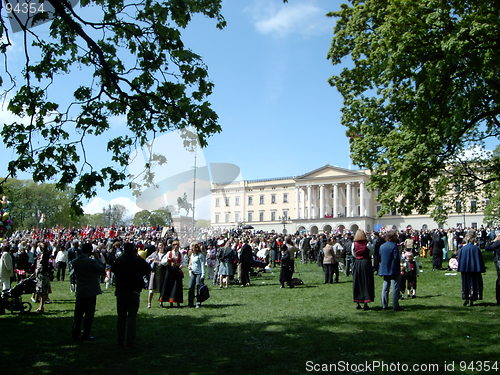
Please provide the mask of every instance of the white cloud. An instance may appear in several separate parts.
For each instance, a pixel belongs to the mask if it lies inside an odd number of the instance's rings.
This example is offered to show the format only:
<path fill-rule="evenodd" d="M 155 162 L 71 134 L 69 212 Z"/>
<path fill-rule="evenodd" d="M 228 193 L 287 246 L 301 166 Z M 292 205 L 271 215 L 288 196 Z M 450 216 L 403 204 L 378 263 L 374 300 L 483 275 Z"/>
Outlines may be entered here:
<path fill-rule="evenodd" d="M 98 197 L 91 200 L 83 209 L 86 214 L 93 214 L 102 213 L 103 209 L 109 205 L 113 206 L 114 205 L 120 205 L 124 206 L 127 210 L 127 216 L 133 216 L 137 212 L 141 210 L 136 204 L 134 200 L 127 197 L 120 197 L 109 200 L 109 201 L 99 197 Z"/>
<path fill-rule="evenodd" d="M 255 27 L 259 33 L 266 34 L 272 34 L 283 37 L 292 34 L 298 34 L 304 36 L 309 36 L 322 34 L 328 31 L 332 24 L 325 15 L 326 12 L 316 5 L 313 0 L 307 3 L 285 4 L 280 4 L 272 2 L 259 0 L 251 7 L 246 8 L 245 11 L 252 17 Z"/>
<path fill-rule="evenodd" d="M 474 145 L 464 149 L 462 153 L 455 156 L 454 159 L 465 161 L 483 160 L 491 158 L 493 154 L 492 151 L 486 149 L 479 145 Z"/>

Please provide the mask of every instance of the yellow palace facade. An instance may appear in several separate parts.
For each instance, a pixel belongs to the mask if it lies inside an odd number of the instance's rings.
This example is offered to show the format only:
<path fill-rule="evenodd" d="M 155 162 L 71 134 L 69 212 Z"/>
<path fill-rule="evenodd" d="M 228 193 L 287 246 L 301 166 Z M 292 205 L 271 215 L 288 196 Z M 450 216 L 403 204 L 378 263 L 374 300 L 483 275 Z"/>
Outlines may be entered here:
<path fill-rule="evenodd" d="M 367 190 L 366 185 L 370 178 L 369 170 L 350 170 L 330 165 L 326 165 L 300 176 L 254 180 L 245 180 L 223 185 L 212 184 L 211 193 L 211 224 L 213 228 L 228 229 L 244 226 L 251 226 L 256 230 L 283 232 L 298 232 L 317 233 L 330 232 L 346 228 L 353 230 L 359 228 L 369 231 L 395 227 L 401 229 L 410 226 L 418 230 L 438 228 L 438 224 L 428 215 L 415 215 L 403 216 L 395 212 L 379 218 L 377 213 L 380 209 L 375 193 Z M 479 211 L 473 213 L 450 213 L 447 223 L 447 227 L 467 226 L 480 226 L 483 222 L 483 213 Z M 470 201 L 468 207 L 476 207 L 476 202 Z"/>

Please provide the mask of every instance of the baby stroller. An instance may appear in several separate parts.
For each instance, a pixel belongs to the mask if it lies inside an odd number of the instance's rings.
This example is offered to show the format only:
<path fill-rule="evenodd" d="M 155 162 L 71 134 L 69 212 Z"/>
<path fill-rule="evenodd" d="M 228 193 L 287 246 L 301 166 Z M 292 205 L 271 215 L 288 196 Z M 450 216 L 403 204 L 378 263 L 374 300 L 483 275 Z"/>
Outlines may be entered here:
<path fill-rule="evenodd" d="M 31 302 L 23 302 L 21 296 L 24 294 L 30 294 L 35 291 L 36 283 L 35 275 L 34 274 L 29 277 L 25 279 L 20 282 L 15 286 L 2 292 L 1 296 L 3 308 L 14 312 L 18 311 L 19 313 L 30 312 L 32 307 Z"/>

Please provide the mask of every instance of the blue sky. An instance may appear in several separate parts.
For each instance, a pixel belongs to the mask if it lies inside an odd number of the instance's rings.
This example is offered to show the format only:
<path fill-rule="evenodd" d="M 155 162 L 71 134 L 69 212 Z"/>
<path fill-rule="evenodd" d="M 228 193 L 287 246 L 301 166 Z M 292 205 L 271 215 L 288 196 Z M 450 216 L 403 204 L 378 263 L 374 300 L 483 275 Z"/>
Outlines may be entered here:
<path fill-rule="evenodd" d="M 338 92 L 327 83 L 327 79 L 334 73 L 334 67 L 326 58 L 332 34 L 334 20 L 324 15 L 334 6 L 332 1 L 291 1 L 287 4 L 270 0 L 236 1 L 225 1 L 223 11 L 228 23 L 225 30 L 219 31 L 204 22 L 198 23 L 187 35 L 190 45 L 203 56 L 209 67 L 210 76 L 216 85 L 212 101 L 214 107 L 219 114 L 223 132 L 213 137 L 205 151 L 207 159 L 217 161 L 232 161 L 240 166 L 245 179 L 295 175 L 304 173 L 327 163 L 349 168 L 348 143 L 344 130 L 340 125 L 340 111 L 342 100 Z"/>
<path fill-rule="evenodd" d="M 240 178 L 249 179 L 296 176 L 328 164 L 351 169 L 348 139 L 345 135 L 345 128 L 340 125 L 342 97 L 327 81 L 330 76 L 339 72 L 342 66 L 333 66 L 326 58 L 332 36 L 335 19 L 326 17 L 326 13 L 340 7 L 340 1 L 322 0 L 291 0 L 286 5 L 280 0 L 224 0 L 223 13 L 228 25 L 222 31 L 216 28 L 215 21 L 197 16 L 183 33 L 185 44 L 202 57 L 208 66 L 210 79 L 216 85 L 210 100 L 219 117 L 222 132 L 209 138 L 209 146 L 197 153 L 197 165 L 202 167 L 212 163 L 232 163 L 240 168 Z M 192 155 L 183 152 L 174 133 L 159 139 L 158 147 L 171 163 L 157 171 L 159 176 L 176 176 L 192 167 L 194 162 Z M 127 190 L 110 193 L 101 188 L 97 198 L 85 203 L 86 211 L 90 213 L 100 212 L 105 205 L 118 203 L 126 206 L 131 213 L 138 210 L 131 192 Z M 112 127 L 105 137 L 88 142 L 92 152 L 87 153 L 91 163 L 100 168 L 110 157 L 105 151 L 107 139 L 125 132 L 125 117 L 111 119 Z M 72 92 L 70 86 L 86 75 L 84 71 L 72 71 L 71 76 L 54 83 L 49 94 L 62 100 Z M 15 66 L 22 56 L 20 32 L 12 35 L 15 43 L 10 52 L 10 67 Z M 199 218 L 209 218 L 209 196 L 197 203 Z M 47 34 L 47 24 L 36 28 L 37 33 Z M 0 109 L 0 119 L 8 122 L 11 117 Z M 9 157 L 14 156 L 0 145 L 0 152 Z M 5 173 L 5 166 L 0 165 L 0 174 Z M 184 188 L 189 192 L 191 187 L 186 183 Z M 137 168 L 131 162 L 131 171 Z M 30 178 L 27 174 L 18 178 Z"/>
<path fill-rule="evenodd" d="M 340 2 L 321 0 L 292 0 L 286 5 L 280 0 L 225 0 L 222 8 L 228 26 L 222 30 L 217 29 L 213 20 L 197 16 L 184 32 L 185 43 L 195 52 L 202 56 L 209 69 L 210 78 L 215 85 L 214 92 L 210 100 L 218 115 L 223 130 L 209 139 L 209 144 L 199 157 L 198 165 L 219 162 L 228 162 L 240 166 L 241 178 L 248 179 L 300 175 L 328 163 L 346 168 L 350 167 L 348 140 L 340 123 L 341 96 L 326 81 L 336 70 L 326 59 L 335 20 L 326 17 L 326 13 L 339 6 Z M 99 212 L 104 205 L 118 203 L 126 205 L 131 211 L 135 209 L 131 192 L 127 190 L 110 193 L 101 188 L 98 197 L 86 205 L 87 212 Z M 89 156 L 97 165 L 108 157 L 105 152 L 105 139 L 91 141 L 92 151 Z M 52 95 L 65 96 L 65 80 L 52 87 Z M 110 135 L 120 133 L 125 118 L 116 118 Z M 12 54 L 12 62 L 22 54 L 20 39 Z M 36 28 L 37 32 L 42 34 L 47 32 L 46 24 Z M 200 217 L 207 217 L 209 212 L 200 209 Z M 85 72 L 71 72 L 75 76 Z M 13 37 L 21 37 L 20 32 Z"/>

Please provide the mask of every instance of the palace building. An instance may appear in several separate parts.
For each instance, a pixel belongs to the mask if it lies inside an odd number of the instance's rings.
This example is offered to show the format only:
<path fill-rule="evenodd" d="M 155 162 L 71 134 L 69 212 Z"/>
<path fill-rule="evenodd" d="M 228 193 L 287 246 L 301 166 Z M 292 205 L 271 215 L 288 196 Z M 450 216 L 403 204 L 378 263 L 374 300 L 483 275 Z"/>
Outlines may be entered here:
<path fill-rule="evenodd" d="M 403 216 L 395 212 L 378 218 L 377 213 L 380 209 L 375 193 L 367 190 L 366 185 L 370 178 L 370 172 L 366 170 L 350 170 L 330 165 L 326 165 L 301 176 L 240 181 L 229 184 L 212 184 L 211 195 L 211 224 L 213 228 L 227 229 L 245 226 L 251 226 L 256 230 L 273 231 L 281 233 L 307 232 L 312 234 L 335 231 L 339 228 L 354 230 L 359 228 L 369 231 L 395 227 L 401 229 L 410 226 L 418 230 L 438 228 L 438 224 L 428 215 L 415 215 Z M 453 227 L 461 226 L 470 227 L 479 226 L 484 223 L 482 210 L 474 213 L 450 213 L 446 226 Z M 472 207 L 476 202 L 469 202 Z"/>

